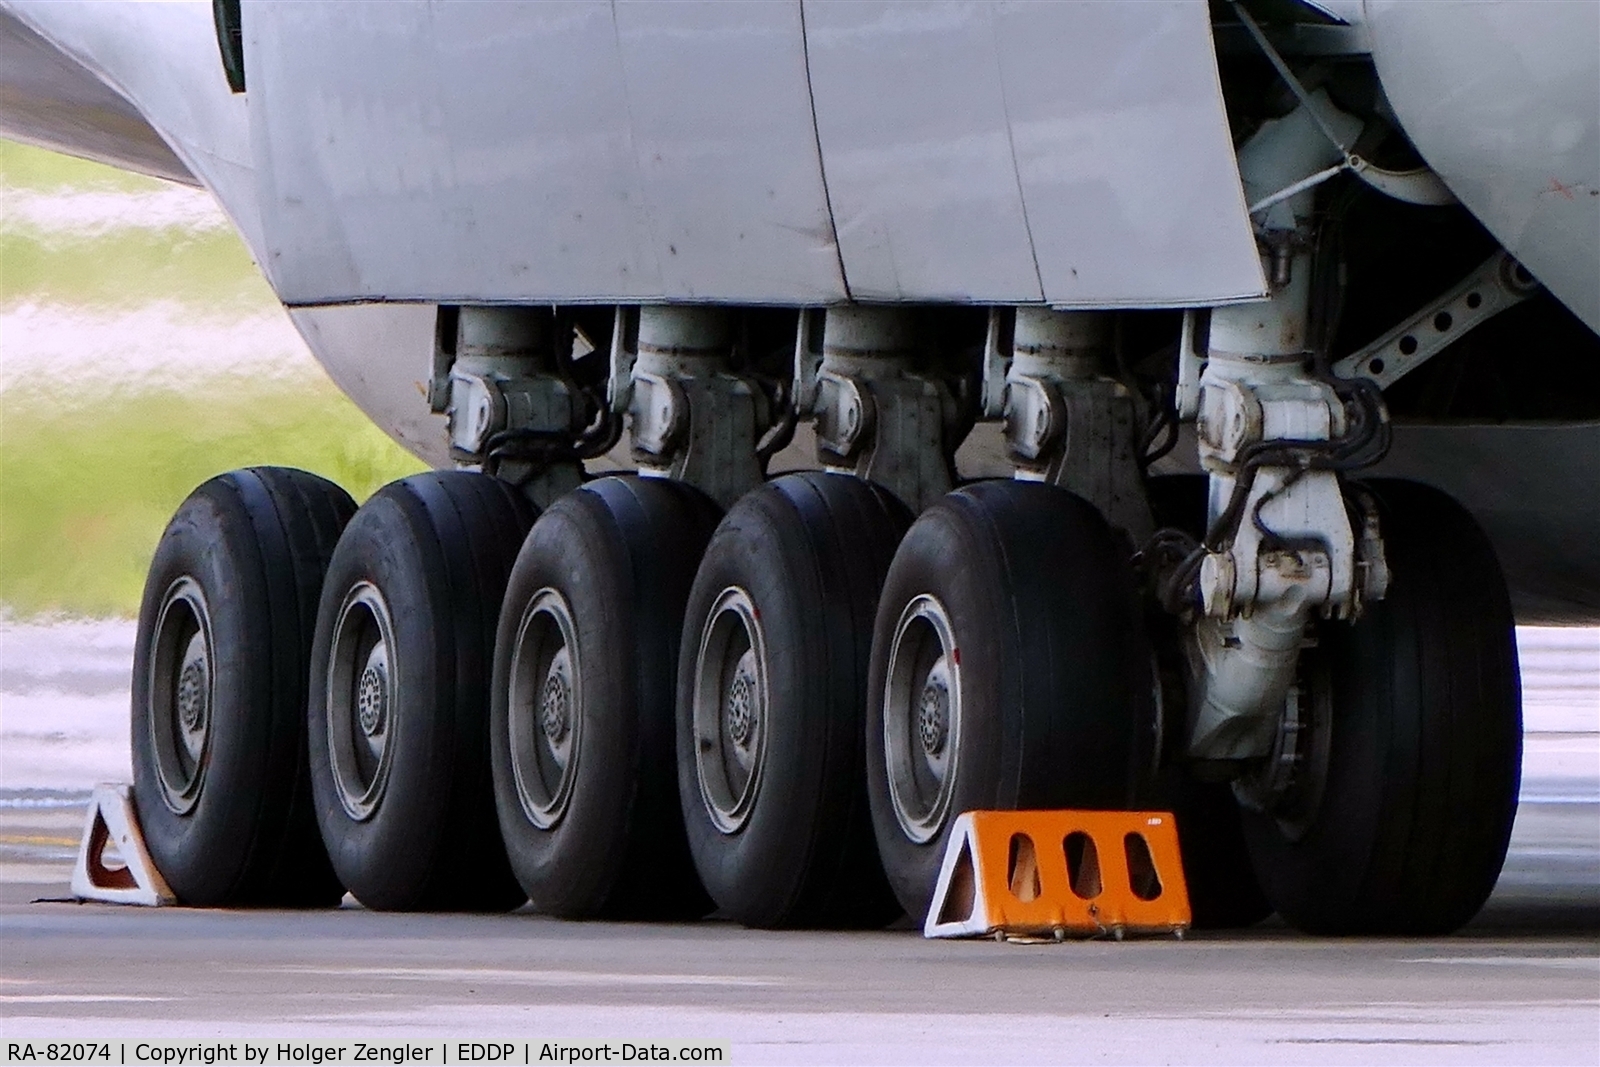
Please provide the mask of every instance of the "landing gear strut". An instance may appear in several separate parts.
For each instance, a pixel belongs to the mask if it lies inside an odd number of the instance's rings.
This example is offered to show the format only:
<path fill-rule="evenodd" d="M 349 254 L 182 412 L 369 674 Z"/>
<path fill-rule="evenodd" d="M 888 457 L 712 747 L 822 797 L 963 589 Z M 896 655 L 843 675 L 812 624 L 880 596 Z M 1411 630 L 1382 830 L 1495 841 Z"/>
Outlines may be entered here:
<path fill-rule="evenodd" d="M 1320 626 L 1314 655 L 1306 657 L 1296 701 L 1300 739 L 1278 745 L 1279 755 L 1289 757 L 1285 772 L 1267 781 L 1237 783 L 1251 855 L 1267 896 L 1288 922 L 1311 933 L 1431 935 L 1453 931 L 1477 913 L 1499 876 L 1517 805 L 1522 732 L 1513 617 L 1498 566 L 1486 538 L 1463 508 L 1435 489 L 1409 482 L 1377 480 L 1367 484 L 1378 504 L 1395 579 L 1387 597 L 1354 623 Z"/>

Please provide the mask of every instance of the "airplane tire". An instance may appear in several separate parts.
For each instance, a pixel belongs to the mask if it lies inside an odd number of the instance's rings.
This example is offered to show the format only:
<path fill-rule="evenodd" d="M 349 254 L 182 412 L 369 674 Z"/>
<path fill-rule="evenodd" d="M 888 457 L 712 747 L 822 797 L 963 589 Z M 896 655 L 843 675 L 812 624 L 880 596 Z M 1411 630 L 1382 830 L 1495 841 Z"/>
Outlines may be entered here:
<path fill-rule="evenodd" d="M 1522 737 L 1514 622 L 1506 588 L 1491 545 L 1469 513 L 1451 498 L 1430 486 L 1396 480 L 1372 480 L 1365 485 L 1377 499 L 1391 583 L 1385 600 L 1369 604 L 1355 625 L 1330 624 L 1320 629 L 1314 698 L 1327 704 L 1329 723 L 1325 775 L 1282 809 L 1245 813 L 1246 838 L 1265 892 L 1286 922 L 1309 933 L 1439 935 L 1469 922 L 1486 900 L 1500 873 L 1517 805 Z"/>
<path fill-rule="evenodd" d="M 1252 926 L 1269 916 L 1273 909 L 1260 888 L 1244 839 L 1239 806 L 1228 783 L 1196 781 L 1184 768 L 1182 758 L 1186 717 L 1182 679 L 1186 673 L 1180 644 L 1181 636 L 1177 620 L 1158 609 L 1152 612 L 1151 635 L 1166 670 L 1174 680 L 1163 729 L 1166 767 L 1160 777 L 1154 803 L 1173 812 L 1180 837 L 1180 850 L 1194 925 L 1196 929 L 1228 929 Z M 1179 528 L 1199 540 L 1205 534 L 1208 482 L 1205 475 L 1177 474 L 1152 477 L 1147 482 L 1148 497 L 1158 526 Z"/>
<path fill-rule="evenodd" d="M 342 893 L 319 838 L 310 797 L 304 713 L 309 656 L 320 586 L 336 541 L 356 507 L 348 494 L 332 483 L 304 471 L 260 466 L 216 476 L 195 489 L 174 514 L 154 552 L 141 607 L 133 673 L 132 736 L 135 804 L 147 847 L 157 868 L 183 903 L 200 906 L 256 905 L 313 906 L 336 904 Z"/>
<path fill-rule="evenodd" d="M 867 671 L 877 594 L 910 514 L 888 491 L 848 475 L 808 472 L 781 477 L 744 496 L 719 524 L 702 561 L 688 602 L 678 674 L 678 777 L 681 803 L 693 858 L 708 892 L 726 916 L 753 927 L 869 927 L 885 925 L 899 913 L 876 856 L 862 773 Z"/>
<path fill-rule="evenodd" d="M 592 482 L 556 501 L 534 524 L 512 570 L 497 634 L 491 705 L 493 764 L 499 822 L 513 870 L 536 909 L 562 918 L 690 919 L 712 910 L 690 857 L 678 801 L 675 738 L 676 670 L 685 604 L 698 562 L 721 514 L 714 501 L 683 482 L 612 476 Z"/>
<path fill-rule="evenodd" d="M 872 817 L 884 870 L 904 910 L 919 924 L 927 912 L 951 826 L 958 813 L 975 809 L 1068 808 L 1122 809 L 1131 806 L 1148 771 L 1155 700 L 1151 658 L 1139 595 L 1123 542 L 1091 504 L 1063 489 L 1036 483 L 990 480 L 954 491 L 920 515 L 903 540 L 888 573 L 876 618 L 868 693 L 867 775 Z"/>
<path fill-rule="evenodd" d="M 488 731 L 490 673 L 498 613 L 514 558 L 535 514 L 532 506 L 506 484 L 478 473 L 450 471 L 419 474 L 384 486 L 356 513 L 334 551 L 320 603 L 312 658 L 309 727 L 312 781 L 321 833 L 338 878 L 363 905 L 379 910 L 505 910 L 525 899 L 511 872 L 495 819 Z"/>

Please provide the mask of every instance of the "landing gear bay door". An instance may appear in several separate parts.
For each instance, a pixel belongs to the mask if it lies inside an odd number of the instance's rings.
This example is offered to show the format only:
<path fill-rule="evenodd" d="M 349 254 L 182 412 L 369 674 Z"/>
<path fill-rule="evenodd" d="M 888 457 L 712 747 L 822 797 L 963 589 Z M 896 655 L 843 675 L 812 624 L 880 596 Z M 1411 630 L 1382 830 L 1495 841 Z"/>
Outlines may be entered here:
<path fill-rule="evenodd" d="M 367 300 L 501 301 L 709 299 L 808 305 L 849 299 L 993 301 L 1081 307 L 1211 306 L 1264 295 L 1221 94 L 1206 4 L 1182 0 L 1158 3 L 986 4 L 903 3 L 641 4 L 243 4 L 254 156 L 269 254 L 260 257 L 287 304 Z"/>

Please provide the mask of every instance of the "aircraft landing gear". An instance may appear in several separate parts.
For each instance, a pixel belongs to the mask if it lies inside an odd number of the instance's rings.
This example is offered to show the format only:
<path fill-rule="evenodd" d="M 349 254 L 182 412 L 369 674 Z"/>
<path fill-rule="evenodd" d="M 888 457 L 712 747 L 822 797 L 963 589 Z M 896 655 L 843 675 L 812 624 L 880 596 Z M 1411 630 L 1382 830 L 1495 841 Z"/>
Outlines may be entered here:
<path fill-rule="evenodd" d="M 535 523 L 513 567 L 498 627 L 492 695 L 491 738 L 499 824 L 513 869 L 537 909 L 565 918 L 697 918 L 712 908 L 692 865 L 679 810 L 674 737 L 677 664 L 684 611 L 694 570 L 721 512 L 709 498 L 685 483 L 653 478 L 611 476 L 558 499 Z"/>
<path fill-rule="evenodd" d="M 311 782 L 324 843 L 339 878 L 361 903 L 382 910 L 505 910 L 525 899 L 512 874 L 496 826 L 489 761 L 489 680 L 497 618 L 509 571 L 534 514 L 531 506 L 503 482 L 477 473 L 452 471 L 415 475 L 380 489 L 353 517 L 332 556 L 322 591 L 311 659 L 309 713 Z"/>
<path fill-rule="evenodd" d="M 1250 852 L 1267 895 L 1288 922 L 1311 933 L 1429 935 L 1453 931 L 1477 913 L 1498 877 L 1515 815 L 1520 777 L 1521 725 L 1518 672 L 1511 610 L 1494 552 L 1472 518 L 1449 497 L 1424 485 L 1375 479 L 1366 486 L 1377 499 L 1394 579 L 1388 595 L 1353 624 L 1320 627 L 1315 668 L 1302 673 L 1302 738 L 1277 745 L 1287 772 L 1272 783 L 1238 784 Z"/>
<path fill-rule="evenodd" d="M 1025 482 L 989 481 L 954 492 L 925 512 L 907 534 L 888 573 L 875 624 L 867 717 L 868 785 L 874 826 L 886 873 L 904 909 L 918 923 L 927 912 L 951 825 L 958 813 L 977 808 L 1127 808 L 1149 758 L 1154 688 L 1138 593 L 1122 540 L 1091 505 L 1064 489 Z"/>
<path fill-rule="evenodd" d="M 706 888 L 724 913 L 750 926 L 878 926 L 893 918 L 897 910 L 880 868 L 868 817 L 862 769 L 867 665 L 879 588 L 909 517 L 904 506 L 882 488 L 848 475 L 808 472 L 782 477 L 746 495 L 723 519 L 701 563 L 685 615 L 678 695 L 678 783 L 690 845 Z"/>
<path fill-rule="evenodd" d="M 1435 491 L 1403 483 L 1342 481 L 1383 446 L 1385 410 L 1368 385 L 1335 381 L 1304 354 L 1307 254 L 1289 240 L 1272 302 L 1213 312 L 1207 365 L 1188 380 L 1206 479 L 1153 480 L 1138 446 L 1145 402 L 1119 369 L 1117 323 L 1100 312 L 992 312 L 979 376 L 973 336 L 926 348 L 904 308 L 796 315 L 794 381 L 773 381 L 774 320 L 711 308 L 625 309 L 616 315 L 608 389 L 553 331 L 571 312 L 458 320 L 458 365 L 445 365 L 460 455 L 498 471 L 425 474 L 387 486 L 361 509 L 310 476 L 247 471 L 207 484 L 179 511 L 154 567 L 141 635 L 137 794 L 159 866 L 187 901 L 330 901 L 340 881 L 371 908 L 504 909 L 523 900 L 562 917 L 692 918 L 713 908 L 749 926 L 869 926 L 927 909 L 952 820 L 975 807 L 1173 808 L 1178 814 L 1197 925 L 1249 924 L 1271 906 L 1306 931 L 1436 933 L 1466 922 L 1494 884 L 1516 803 L 1519 729 L 1511 615 L 1491 550 L 1466 513 Z M 978 411 L 1000 418 L 1016 476 L 951 489 L 955 446 Z M 614 440 L 626 412 L 641 473 L 578 484 L 580 454 Z M 825 470 L 767 479 L 762 467 L 809 413 Z M 326 854 L 288 844 L 301 807 L 315 812 Z M 321 588 L 314 643 L 273 597 L 310 606 Z M 279 770 L 269 783 L 239 752 L 247 735 Z M 819 355 L 806 326 L 823 323 Z"/>
<path fill-rule="evenodd" d="M 335 904 L 342 893 L 316 831 L 305 761 L 305 699 L 317 595 L 337 538 L 356 508 L 348 494 L 328 481 L 295 469 L 253 468 L 215 477 L 192 492 L 167 526 L 151 564 L 140 616 L 133 674 L 132 728 L 135 805 L 151 857 L 183 903 L 205 906 L 246 904 L 305 906 Z"/>

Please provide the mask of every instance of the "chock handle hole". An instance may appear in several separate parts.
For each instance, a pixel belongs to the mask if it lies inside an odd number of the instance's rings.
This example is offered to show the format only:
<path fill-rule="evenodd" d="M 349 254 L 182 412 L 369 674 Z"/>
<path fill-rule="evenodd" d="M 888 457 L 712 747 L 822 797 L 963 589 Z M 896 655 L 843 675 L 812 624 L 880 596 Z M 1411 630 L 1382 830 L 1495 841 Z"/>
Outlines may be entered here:
<path fill-rule="evenodd" d="M 1152 902 L 1162 894 L 1163 889 L 1147 840 L 1142 834 L 1130 832 L 1124 836 L 1124 849 L 1129 873 L 1131 890 L 1138 899 Z"/>
<path fill-rule="evenodd" d="M 1042 892 L 1037 855 L 1032 837 L 1022 833 L 1014 833 L 1009 842 L 1008 883 L 1011 892 L 1018 900 L 1026 903 L 1038 899 Z"/>
<path fill-rule="evenodd" d="M 1097 849 L 1093 839 L 1083 831 L 1074 831 L 1065 838 L 1063 844 L 1071 889 L 1080 899 L 1089 900 L 1096 898 L 1101 894 L 1103 887 Z"/>

